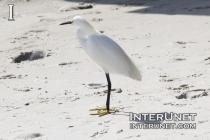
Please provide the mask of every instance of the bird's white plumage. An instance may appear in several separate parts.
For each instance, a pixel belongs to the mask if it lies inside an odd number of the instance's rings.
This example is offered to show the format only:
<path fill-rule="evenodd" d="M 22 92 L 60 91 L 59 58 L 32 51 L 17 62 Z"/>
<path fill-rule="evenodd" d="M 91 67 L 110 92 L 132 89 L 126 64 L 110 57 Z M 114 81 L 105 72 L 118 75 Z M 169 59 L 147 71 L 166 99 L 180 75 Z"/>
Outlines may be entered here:
<path fill-rule="evenodd" d="M 73 22 L 79 26 L 80 26 L 76 33 L 80 44 L 86 53 L 98 64 L 102 67 L 106 74 L 107 73 L 114 73 L 124 75 L 133 79 L 138 80 L 140 81 L 142 77 L 139 69 L 120 46 L 114 41 L 110 38 L 105 35 L 104 35 L 97 31 L 83 18 L 79 16 L 77 16 L 73 18 Z"/>

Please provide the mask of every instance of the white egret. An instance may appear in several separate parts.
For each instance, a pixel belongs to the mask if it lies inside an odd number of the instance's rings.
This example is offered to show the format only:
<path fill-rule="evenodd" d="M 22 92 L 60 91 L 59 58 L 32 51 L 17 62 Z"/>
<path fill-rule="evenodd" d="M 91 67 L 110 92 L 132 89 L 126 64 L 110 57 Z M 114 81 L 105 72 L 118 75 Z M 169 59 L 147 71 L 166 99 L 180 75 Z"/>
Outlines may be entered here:
<path fill-rule="evenodd" d="M 91 110 L 97 110 L 97 116 L 98 114 L 100 116 L 116 112 L 112 109 L 110 109 L 110 101 L 111 83 L 109 75 L 109 73 L 113 73 L 123 75 L 131 78 L 135 80 L 141 81 L 142 78 L 141 73 L 139 69 L 134 63 L 120 46 L 114 41 L 110 38 L 103 34 L 102 34 L 95 29 L 91 24 L 82 17 L 78 16 L 76 16 L 70 21 L 59 24 L 62 25 L 71 24 L 75 24 L 81 27 L 77 30 L 76 34 L 78 39 L 81 46 L 84 50 L 97 64 L 101 66 L 104 71 L 105 72 L 108 84 L 108 91 L 106 103 L 106 107 L 97 108 Z"/>

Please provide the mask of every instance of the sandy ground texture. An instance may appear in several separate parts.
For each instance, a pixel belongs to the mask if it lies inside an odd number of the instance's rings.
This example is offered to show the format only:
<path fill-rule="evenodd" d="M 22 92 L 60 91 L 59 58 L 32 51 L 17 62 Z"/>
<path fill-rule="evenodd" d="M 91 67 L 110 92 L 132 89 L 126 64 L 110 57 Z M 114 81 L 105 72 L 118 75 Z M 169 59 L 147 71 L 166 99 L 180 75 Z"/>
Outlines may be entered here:
<path fill-rule="evenodd" d="M 104 1 L 94 0 L 88 1 L 64 0 L 0 0 L 0 125 L 0 140 L 15 140 L 28 139 L 51 140 L 90 139 L 144 139 L 153 140 L 210 139 L 210 83 L 210 2 L 206 0 L 177 1 L 161 0 L 146 0 L 132 1 L 126 0 Z M 110 76 L 112 82 L 111 105 L 119 111 L 115 114 L 101 117 L 91 115 L 89 109 L 105 105 L 107 85 L 106 77 L 103 71 L 81 48 L 75 34 L 78 27 L 70 25 L 59 26 L 60 23 L 71 20 L 76 15 L 83 16 L 97 29 L 115 40 L 137 64 L 142 65 L 143 80 L 139 82 L 123 76 L 112 74 Z M 196 123 L 196 129 L 134 129 L 130 129 L 129 125 L 136 121 L 129 121 L 129 112 L 140 113 L 197 113 L 194 122 L 190 121 L 184 123 Z M 9 11 L 8 4 L 14 4 L 14 15 L 15 21 L 8 21 Z"/>

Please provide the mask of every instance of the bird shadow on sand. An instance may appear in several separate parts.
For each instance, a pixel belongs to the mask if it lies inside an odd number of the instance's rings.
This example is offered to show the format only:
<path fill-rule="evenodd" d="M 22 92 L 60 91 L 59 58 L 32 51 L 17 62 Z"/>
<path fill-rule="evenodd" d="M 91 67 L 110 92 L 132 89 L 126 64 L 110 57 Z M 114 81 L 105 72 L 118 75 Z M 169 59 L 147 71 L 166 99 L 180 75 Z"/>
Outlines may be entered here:
<path fill-rule="evenodd" d="M 171 113 L 165 112 L 161 112 L 159 113 L 152 113 L 154 117 L 153 118 L 154 121 L 150 120 L 149 116 L 148 115 L 144 118 L 142 118 L 139 120 L 138 118 L 134 117 L 134 119 L 129 122 L 133 122 L 145 124 L 160 124 L 164 122 L 166 120 L 170 118 L 171 118 Z M 130 113 L 132 112 L 128 112 L 120 111 L 117 113 L 112 115 L 120 115 L 127 116 L 129 120 L 130 118 Z M 162 116 L 162 120 L 159 120 L 157 117 L 157 115 L 159 115 L 162 114 L 163 118 Z M 147 114 L 146 112 L 145 114 Z"/>
<path fill-rule="evenodd" d="M 145 14 L 157 14 L 176 15 L 193 15 L 202 16 L 207 15 L 205 16 L 210 16 L 210 1 L 206 0 L 203 0 L 202 2 L 199 0 L 193 0 L 189 1 L 177 0 L 173 1 L 167 0 L 128 0 L 124 1 L 120 0 L 106 0 L 108 1 L 100 0 L 85 0 L 87 1 L 82 1 L 86 4 L 92 4 L 90 3 L 99 4 L 110 5 L 114 5 L 118 7 L 120 7 L 116 9 L 127 7 L 136 7 L 139 9 L 129 11 L 128 13 Z M 78 3 L 82 2 L 79 0 L 64 0 L 66 1 Z"/>

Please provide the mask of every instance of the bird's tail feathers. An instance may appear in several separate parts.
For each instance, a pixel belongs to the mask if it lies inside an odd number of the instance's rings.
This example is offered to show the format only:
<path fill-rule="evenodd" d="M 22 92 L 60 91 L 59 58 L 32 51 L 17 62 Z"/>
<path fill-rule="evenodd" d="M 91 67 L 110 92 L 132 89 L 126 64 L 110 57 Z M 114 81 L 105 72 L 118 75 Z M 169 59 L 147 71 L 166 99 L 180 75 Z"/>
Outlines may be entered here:
<path fill-rule="evenodd" d="M 133 62 L 133 66 L 132 71 L 129 75 L 129 77 L 130 77 L 135 80 L 140 81 L 142 80 L 142 71 L 143 65 L 139 63 L 137 63 L 131 60 Z"/>

